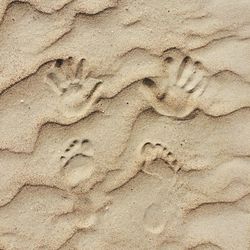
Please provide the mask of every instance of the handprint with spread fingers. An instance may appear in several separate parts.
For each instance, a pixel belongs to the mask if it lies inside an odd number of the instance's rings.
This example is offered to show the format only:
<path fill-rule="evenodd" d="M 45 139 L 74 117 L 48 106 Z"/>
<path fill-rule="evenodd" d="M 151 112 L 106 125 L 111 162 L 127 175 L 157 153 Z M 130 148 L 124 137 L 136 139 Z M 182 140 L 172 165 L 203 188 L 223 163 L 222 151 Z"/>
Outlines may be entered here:
<path fill-rule="evenodd" d="M 59 104 L 58 108 L 64 116 L 68 118 L 79 117 L 83 117 L 94 105 L 100 97 L 101 93 L 102 81 L 98 79 L 87 77 L 87 74 L 84 74 L 83 69 L 84 60 L 82 59 L 76 63 L 71 57 L 66 60 L 58 59 L 53 66 L 49 71 L 46 77 L 46 81 L 48 84 L 57 95 L 60 101 L 57 103 Z"/>
<path fill-rule="evenodd" d="M 199 108 L 199 99 L 205 90 L 207 85 L 206 80 L 206 71 L 200 62 L 196 61 L 195 62 L 189 57 L 184 55 L 178 50 L 174 49 L 165 52 L 164 59 L 165 71 L 166 69 L 166 75 L 160 78 L 144 78 L 141 90 L 156 112 L 162 115 L 184 118 L 194 111 L 195 109 Z"/>

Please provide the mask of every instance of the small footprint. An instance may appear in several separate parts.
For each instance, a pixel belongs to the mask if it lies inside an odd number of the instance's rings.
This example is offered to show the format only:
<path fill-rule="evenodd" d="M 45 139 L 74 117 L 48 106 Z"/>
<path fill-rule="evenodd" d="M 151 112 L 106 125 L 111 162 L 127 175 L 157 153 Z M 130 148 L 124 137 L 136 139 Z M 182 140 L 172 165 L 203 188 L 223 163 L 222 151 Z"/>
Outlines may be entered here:
<path fill-rule="evenodd" d="M 93 159 L 92 158 L 94 154 L 93 146 L 89 140 L 83 139 L 84 140 L 75 139 L 70 142 L 68 147 L 65 149 L 63 154 L 60 158 L 60 159 L 62 166 L 62 172 L 66 182 L 71 188 L 73 188 L 77 186 L 82 182 L 90 178 L 94 171 L 93 163 Z"/>
<path fill-rule="evenodd" d="M 63 161 L 66 162 L 70 160 L 77 155 L 87 156 L 89 157 L 93 156 L 94 152 L 93 147 L 90 141 L 86 139 L 81 140 L 77 139 L 75 139 L 70 142 L 68 146 L 64 151 L 64 154 L 59 158 Z"/>
<path fill-rule="evenodd" d="M 158 159 L 162 160 L 170 166 L 174 171 L 174 172 L 178 172 L 181 168 L 182 167 L 180 163 L 177 160 L 173 153 L 171 152 L 165 147 L 159 143 L 155 144 L 148 142 L 143 145 L 141 152 L 142 157 L 143 157 L 145 164 L 149 164 L 153 161 L 157 160 Z"/>

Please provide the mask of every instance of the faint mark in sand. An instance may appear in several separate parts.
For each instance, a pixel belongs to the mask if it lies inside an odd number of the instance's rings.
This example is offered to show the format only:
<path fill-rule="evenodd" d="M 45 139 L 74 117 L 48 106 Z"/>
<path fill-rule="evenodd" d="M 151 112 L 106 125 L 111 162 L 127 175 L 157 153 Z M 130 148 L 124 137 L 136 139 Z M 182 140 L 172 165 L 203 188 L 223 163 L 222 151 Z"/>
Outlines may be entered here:
<path fill-rule="evenodd" d="M 118 0 L 97 0 L 91 1 L 87 0 L 82 1 L 82 0 L 80 1 L 75 1 L 74 6 L 75 11 L 78 11 L 75 13 L 85 13 L 89 15 L 94 15 L 99 14 L 107 10 L 111 9 L 116 8 L 118 4 Z"/>
<path fill-rule="evenodd" d="M 149 232 L 154 234 L 158 234 L 162 233 L 165 227 L 165 223 L 164 214 L 162 208 L 157 204 L 152 203 L 148 208 L 146 208 L 143 219 L 143 222 L 145 230 Z"/>
<path fill-rule="evenodd" d="M 81 182 L 86 180 L 90 178 L 94 171 L 93 163 L 92 161 L 92 157 L 94 153 L 93 146 L 90 141 L 85 139 L 81 140 L 75 139 L 70 142 L 68 147 L 65 149 L 63 154 L 60 158 L 60 159 L 62 166 L 62 173 L 64 177 L 67 184 L 68 185 L 72 188 L 78 186 Z"/>
<path fill-rule="evenodd" d="M 67 118 L 78 119 L 84 116 L 92 107 L 99 99 L 101 95 L 101 90 L 102 81 L 98 79 L 87 77 L 87 72 L 83 72 L 83 68 L 84 58 L 77 62 L 71 57 L 66 60 L 58 59 L 48 73 L 46 77 L 46 82 L 51 88 L 59 99 L 59 103 L 57 107 L 61 114 Z"/>
<path fill-rule="evenodd" d="M 188 248 L 188 250 L 221 250 L 222 248 L 212 243 L 208 242 L 207 243 L 203 243 L 199 244 L 198 245 L 194 247 Z"/>
<path fill-rule="evenodd" d="M 145 162 L 145 165 L 147 165 L 151 163 L 151 162 L 159 159 L 162 160 L 170 166 L 174 171 L 174 172 L 178 172 L 181 168 L 181 164 L 178 162 L 176 158 L 171 151 L 169 151 L 166 147 L 159 143 L 153 144 L 149 142 L 148 142 L 144 144 L 141 150 L 141 154 Z"/>
<path fill-rule="evenodd" d="M 200 195 L 200 198 L 195 197 L 189 204 L 185 212 L 188 214 L 195 212 L 196 210 L 206 206 L 212 204 L 234 203 L 243 199 L 249 194 L 250 190 L 249 181 L 250 183 L 250 169 L 249 171 L 250 162 L 248 158 L 236 158 L 229 161 L 223 163 L 208 171 L 201 172 L 199 175 L 190 173 L 187 178 L 185 182 L 189 190 L 194 191 Z"/>
<path fill-rule="evenodd" d="M 178 242 L 164 241 L 165 242 L 161 243 L 157 249 L 160 250 L 184 250 L 184 247 L 179 244 Z"/>
<path fill-rule="evenodd" d="M 183 118 L 187 116 L 199 107 L 199 99 L 205 90 L 207 85 L 206 76 L 206 71 L 200 62 L 196 61 L 194 62 L 190 57 L 183 55 L 180 51 L 171 49 L 171 50 L 165 52 L 164 56 L 166 75 L 160 78 L 144 78 L 141 90 L 154 109 L 161 115 L 172 116 L 180 118 Z"/>
<path fill-rule="evenodd" d="M 76 197 L 70 195 L 58 189 L 41 186 L 26 186 L 21 190 L 9 204 L 0 209 L 0 222 L 1 242 L 5 249 L 56 249 L 77 231 L 82 229 L 87 230 L 91 228 L 96 223 L 95 218 L 95 214 L 87 214 L 84 210 L 85 203 L 76 199 Z"/>

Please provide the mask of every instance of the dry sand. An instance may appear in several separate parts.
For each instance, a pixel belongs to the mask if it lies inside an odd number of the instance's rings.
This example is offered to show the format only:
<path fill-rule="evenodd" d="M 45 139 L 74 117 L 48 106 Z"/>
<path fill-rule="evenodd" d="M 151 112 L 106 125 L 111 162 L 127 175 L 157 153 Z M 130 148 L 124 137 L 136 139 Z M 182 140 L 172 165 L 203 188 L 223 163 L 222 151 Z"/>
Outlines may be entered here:
<path fill-rule="evenodd" d="M 188 250 L 250 250 L 250 36 L 250 0 L 75 0 L 0 0 L 0 250 L 7 250 Z"/>

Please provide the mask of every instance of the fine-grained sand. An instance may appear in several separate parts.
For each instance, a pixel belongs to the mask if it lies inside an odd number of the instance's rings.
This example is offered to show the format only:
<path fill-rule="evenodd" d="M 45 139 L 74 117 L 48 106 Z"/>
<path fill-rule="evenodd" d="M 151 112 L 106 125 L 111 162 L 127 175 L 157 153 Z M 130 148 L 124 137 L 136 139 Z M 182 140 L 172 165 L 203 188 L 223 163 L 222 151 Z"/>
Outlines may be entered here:
<path fill-rule="evenodd" d="M 250 250 L 250 35 L 250 0 L 244 0 L 59 0 L 0 0 L 0 250 L 199 250 Z"/>

